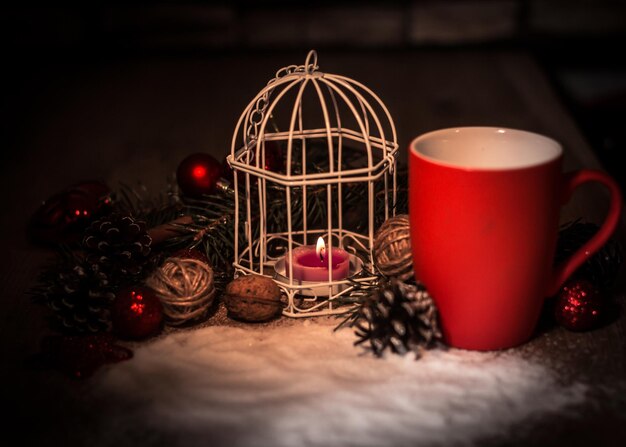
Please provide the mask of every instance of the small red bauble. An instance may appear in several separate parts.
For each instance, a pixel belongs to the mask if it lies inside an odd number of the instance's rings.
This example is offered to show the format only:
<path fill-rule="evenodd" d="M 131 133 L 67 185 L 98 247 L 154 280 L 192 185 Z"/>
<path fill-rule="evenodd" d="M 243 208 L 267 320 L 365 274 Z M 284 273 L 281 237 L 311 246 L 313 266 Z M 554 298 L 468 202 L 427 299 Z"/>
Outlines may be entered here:
<path fill-rule="evenodd" d="M 122 338 L 131 339 L 143 339 L 158 334 L 161 330 L 163 319 L 163 308 L 161 303 L 155 293 L 151 288 L 143 286 L 136 286 L 123 289 L 118 292 L 112 304 L 111 313 L 111 319 L 114 332 Z"/>
<path fill-rule="evenodd" d="M 222 165 L 212 156 L 205 153 L 196 153 L 188 156 L 178 165 L 176 176 L 178 185 L 185 196 L 198 198 L 203 195 L 212 193 L 215 189 L 219 180 L 222 175 Z"/>
<path fill-rule="evenodd" d="M 561 290 L 557 298 L 554 311 L 557 322 L 564 328 L 574 331 L 583 331 L 593 329 L 599 326 L 603 317 L 605 306 L 604 302 L 598 291 L 591 282 L 584 280 L 574 280 L 567 283 Z"/>
<path fill-rule="evenodd" d="M 57 244 L 62 243 L 72 243 L 79 242 L 82 238 L 82 234 L 87 225 L 96 217 L 100 216 L 110 211 L 112 202 L 110 189 L 103 183 L 98 181 L 85 181 L 70 186 L 64 190 L 53 195 L 44 201 L 32 217 L 29 226 L 30 235 L 38 242 Z"/>

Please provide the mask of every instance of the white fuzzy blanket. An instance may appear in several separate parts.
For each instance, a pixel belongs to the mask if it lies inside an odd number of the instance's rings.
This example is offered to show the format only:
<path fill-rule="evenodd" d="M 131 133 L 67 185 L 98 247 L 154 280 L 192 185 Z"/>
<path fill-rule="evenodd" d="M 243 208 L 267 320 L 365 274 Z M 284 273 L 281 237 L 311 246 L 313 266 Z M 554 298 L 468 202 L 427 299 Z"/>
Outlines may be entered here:
<path fill-rule="evenodd" d="M 92 445 L 245 446 L 371 446 L 466 445 L 486 437 L 499 436 L 506 440 L 513 426 L 550 412 L 574 411 L 585 396 L 585 385 L 562 386 L 547 368 L 520 358 L 513 353 L 481 353 L 458 350 L 429 351 L 418 362 L 410 355 L 403 357 L 391 355 L 378 359 L 353 346 L 354 336 L 350 329 L 333 332 L 333 326 L 310 321 L 300 321 L 292 325 L 273 327 L 209 327 L 172 334 L 137 348 L 133 359 L 106 369 L 98 375 L 93 392 L 102 400 L 114 400 L 113 411 L 102 418 L 104 426 L 99 431 L 104 435 Z"/>

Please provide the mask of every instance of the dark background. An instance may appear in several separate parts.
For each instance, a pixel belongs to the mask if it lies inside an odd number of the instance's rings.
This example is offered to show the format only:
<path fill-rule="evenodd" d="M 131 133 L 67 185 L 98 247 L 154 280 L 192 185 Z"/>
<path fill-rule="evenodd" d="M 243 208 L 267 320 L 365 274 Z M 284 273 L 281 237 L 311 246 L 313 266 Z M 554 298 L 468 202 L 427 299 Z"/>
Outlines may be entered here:
<path fill-rule="evenodd" d="M 529 54 L 536 61 L 606 169 L 619 179 L 626 192 L 626 171 L 617 159 L 626 146 L 623 129 L 626 123 L 626 1 L 517 0 L 357 1 L 309 2 L 260 0 L 229 2 L 91 2 L 82 8 L 61 3 L 45 7 L 25 2 L 0 6 L 0 42 L 2 77 L 0 83 L 1 183 L 5 196 L 2 217 L 9 253 L 2 258 L 4 313 L 2 356 L 6 360 L 0 373 L 19 374 L 1 382 L 21 400 L 10 408 L 14 416 L 28 415 L 35 429 L 46 426 L 47 445 L 69 445 L 66 438 L 90 432 L 95 411 L 86 411 L 76 392 L 68 396 L 57 375 L 37 375 L 10 361 L 33 352 L 47 324 L 24 298 L 24 285 L 35 278 L 46 253 L 37 253 L 23 238 L 26 220 L 45 197 L 76 181 L 106 173 L 107 179 L 143 177 L 160 179 L 188 153 L 207 150 L 223 156 L 228 149 L 237 114 L 273 74 L 274 62 L 255 66 L 264 55 L 300 65 L 309 49 L 317 49 L 323 69 L 348 75 L 353 59 L 342 59 L 344 53 L 363 55 L 372 66 L 407 55 L 434 54 L 434 58 L 409 57 L 412 74 L 420 60 L 447 59 L 426 77 L 448 76 L 441 85 L 454 86 L 448 66 L 460 61 L 458 76 L 479 71 L 478 83 L 496 82 L 505 69 L 495 66 L 491 77 L 482 70 L 467 70 L 467 66 L 502 61 L 518 62 L 507 69 L 524 71 L 525 87 L 537 79 L 535 65 L 526 63 L 526 57 L 492 57 L 490 51 Z M 564 380 L 577 380 L 582 374 L 597 385 L 586 412 L 594 416 L 584 421 L 568 421 L 568 415 L 521 427 L 512 445 L 551 444 L 561 438 L 564 445 L 623 445 L 625 397 L 609 385 L 623 386 L 624 369 L 623 322 L 589 333 L 552 332 L 528 345 L 526 351 L 561 367 Z M 538 101 L 523 104 L 528 88 L 511 91 L 511 78 L 495 86 L 483 103 L 470 108 L 480 91 L 458 101 L 454 98 L 475 78 L 469 77 L 457 88 L 433 96 L 416 107 L 411 120 L 399 113 L 405 132 L 401 142 L 435 122 L 465 120 L 468 116 L 489 119 L 510 108 L 509 122 L 537 123 L 556 133 L 563 116 L 546 124 L 545 113 L 535 120 L 523 114 L 542 103 L 555 110 L 553 98 L 539 85 Z M 212 67 L 238 67 L 224 91 L 206 86 L 223 76 L 205 77 Z M 75 419 L 64 420 L 65 414 L 84 414 L 87 423 L 63 432 Z M 398 95 L 383 99 L 400 111 L 412 108 Z M 380 80 L 380 69 L 357 79 L 374 87 Z M 505 95 L 498 105 L 494 98 L 499 91 L 514 94 L 517 107 L 509 106 Z M 383 82 L 388 88 L 402 68 L 394 64 Z M 571 208 L 571 216 L 582 215 L 594 203 L 588 198 L 582 208 Z M 559 133 L 576 142 L 580 139 L 568 128 Z M 207 142 L 224 142 L 223 147 L 209 148 Z M 47 413 L 59 401 L 58 415 Z M 576 158 L 578 165 L 595 165 Z M 65 403 L 77 408 L 65 412 Z M 399 57 L 384 58 L 388 52 Z"/>
<path fill-rule="evenodd" d="M 69 70 L 86 66 L 97 69 L 113 61 L 205 57 L 226 52 L 273 52 L 316 49 L 320 51 L 345 50 L 379 52 L 506 48 L 526 50 L 536 58 L 605 167 L 623 183 L 624 172 L 616 158 L 626 143 L 622 129 L 626 115 L 626 2 L 606 0 L 584 1 L 552 0 L 331 1 L 308 2 L 259 0 L 226 2 L 195 1 L 177 2 L 93 2 L 81 7 L 60 4 L 44 7 L 22 2 L 17 6 L 1 6 L 0 20 L 4 80 L 2 84 L 2 127 L 6 160 L 29 130 L 26 123 L 41 95 L 49 94 L 47 76 L 59 76 L 59 65 Z"/>

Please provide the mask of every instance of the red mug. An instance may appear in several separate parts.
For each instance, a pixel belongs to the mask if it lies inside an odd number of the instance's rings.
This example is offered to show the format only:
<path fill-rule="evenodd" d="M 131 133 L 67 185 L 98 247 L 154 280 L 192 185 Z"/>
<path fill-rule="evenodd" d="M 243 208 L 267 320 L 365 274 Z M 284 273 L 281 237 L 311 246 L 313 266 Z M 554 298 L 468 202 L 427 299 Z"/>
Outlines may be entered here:
<path fill-rule="evenodd" d="M 530 339 L 538 321 L 544 298 L 554 295 L 575 270 L 604 245 L 615 230 L 619 221 L 622 203 L 621 192 L 615 181 L 604 172 L 586 169 L 562 174 L 562 147 L 557 141 L 542 135 L 520 130 L 491 127 L 463 127 L 438 130 L 421 135 L 412 141 L 409 148 L 409 216 L 415 278 L 425 285 L 438 308 L 444 339 L 449 346 L 480 351 L 505 349 L 519 345 Z M 569 199 L 576 187 L 587 182 L 600 182 L 610 191 L 610 209 L 597 234 L 558 267 L 553 267 L 559 224 L 560 209 Z"/>

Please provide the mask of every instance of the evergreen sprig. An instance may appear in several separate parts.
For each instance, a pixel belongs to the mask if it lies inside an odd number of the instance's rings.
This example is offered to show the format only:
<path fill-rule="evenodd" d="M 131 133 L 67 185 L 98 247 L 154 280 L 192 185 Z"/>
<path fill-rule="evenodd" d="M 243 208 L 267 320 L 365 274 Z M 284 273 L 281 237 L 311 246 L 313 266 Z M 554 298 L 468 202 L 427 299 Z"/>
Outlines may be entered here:
<path fill-rule="evenodd" d="M 184 211 L 184 207 L 176 187 L 171 181 L 168 181 L 165 189 L 153 195 L 144 184 L 139 184 L 133 187 L 125 183 L 120 183 L 119 189 L 113 193 L 113 202 L 114 210 L 119 213 L 129 215 L 138 220 L 144 221 L 148 228 L 167 223 L 172 221 L 181 215 Z"/>

